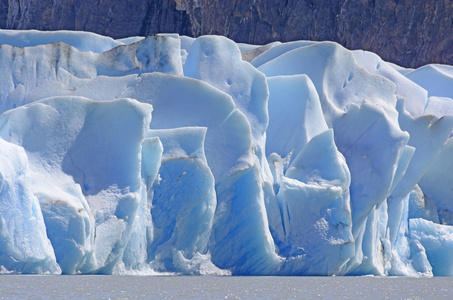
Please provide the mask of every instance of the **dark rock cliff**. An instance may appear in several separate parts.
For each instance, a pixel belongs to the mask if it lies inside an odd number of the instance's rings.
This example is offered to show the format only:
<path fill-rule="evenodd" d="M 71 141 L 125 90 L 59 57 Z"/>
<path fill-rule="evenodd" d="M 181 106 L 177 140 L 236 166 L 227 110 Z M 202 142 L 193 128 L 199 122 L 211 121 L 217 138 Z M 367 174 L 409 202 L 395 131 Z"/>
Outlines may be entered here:
<path fill-rule="evenodd" d="M 0 4 L 0 28 L 54 30 L 63 29 L 92 31 L 117 38 L 136 35 L 147 35 L 162 32 L 176 32 L 184 35 L 195 36 L 206 34 L 222 34 L 238 42 L 262 44 L 277 40 L 286 41 L 303 39 L 336 41 L 350 49 L 366 49 L 377 53 L 384 59 L 408 67 L 415 67 L 432 62 L 453 64 L 453 1 L 443 0 L 284 0 L 230 0 L 226 1 L 204 0 L 61 0 L 2 0 Z"/>

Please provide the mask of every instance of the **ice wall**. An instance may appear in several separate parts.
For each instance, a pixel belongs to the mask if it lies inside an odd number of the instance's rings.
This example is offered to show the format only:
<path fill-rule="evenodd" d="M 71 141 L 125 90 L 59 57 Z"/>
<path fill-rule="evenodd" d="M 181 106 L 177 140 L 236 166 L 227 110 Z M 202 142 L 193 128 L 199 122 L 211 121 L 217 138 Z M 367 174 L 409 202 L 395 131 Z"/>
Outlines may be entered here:
<path fill-rule="evenodd" d="M 453 222 L 452 142 L 453 106 L 450 93 L 451 67 L 435 65 L 409 70 L 395 66 L 366 51 L 350 51 L 334 43 L 304 41 L 271 44 L 266 47 L 238 44 L 219 36 L 206 36 L 194 39 L 173 34 L 117 40 L 93 34 L 76 32 L 0 31 L 0 181 L 0 263 L 2 272 L 84 274 L 145 274 L 151 271 L 186 274 L 281 275 L 391 275 L 424 276 L 453 274 L 451 233 Z"/>

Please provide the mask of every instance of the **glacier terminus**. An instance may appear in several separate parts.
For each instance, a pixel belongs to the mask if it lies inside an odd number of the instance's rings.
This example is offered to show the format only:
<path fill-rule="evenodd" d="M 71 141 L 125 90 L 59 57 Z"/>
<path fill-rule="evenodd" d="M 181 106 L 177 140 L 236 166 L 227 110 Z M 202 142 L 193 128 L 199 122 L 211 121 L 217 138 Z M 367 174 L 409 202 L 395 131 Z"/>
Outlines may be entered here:
<path fill-rule="evenodd" d="M 260 46 L 236 43 L 222 36 L 203 36 L 196 38 L 171 34 L 115 39 L 87 32 L 53 31 L 0 31 L 0 272 L 22 274 L 146 274 L 150 272 L 193 275 L 334 275 L 453 276 L 453 66 L 434 64 L 410 70 L 385 61 L 373 53 L 360 50 L 351 51 L 333 42 L 297 41 Z"/>

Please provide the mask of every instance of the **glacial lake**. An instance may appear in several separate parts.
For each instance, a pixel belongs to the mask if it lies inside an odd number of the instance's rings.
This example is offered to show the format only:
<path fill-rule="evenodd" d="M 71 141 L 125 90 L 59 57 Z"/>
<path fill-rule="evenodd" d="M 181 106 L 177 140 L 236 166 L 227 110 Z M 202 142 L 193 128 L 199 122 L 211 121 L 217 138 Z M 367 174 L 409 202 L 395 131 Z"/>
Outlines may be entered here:
<path fill-rule="evenodd" d="M 329 299 L 453 299 L 453 278 L 440 277 L 434 278 L 374 277 L 237 277 L 215 276 L 100 276 L 96 275 L 88 276 L 12 275 L 0 275 L 0 299 L 108 299 L 312 299 L 316 298 Z"/>

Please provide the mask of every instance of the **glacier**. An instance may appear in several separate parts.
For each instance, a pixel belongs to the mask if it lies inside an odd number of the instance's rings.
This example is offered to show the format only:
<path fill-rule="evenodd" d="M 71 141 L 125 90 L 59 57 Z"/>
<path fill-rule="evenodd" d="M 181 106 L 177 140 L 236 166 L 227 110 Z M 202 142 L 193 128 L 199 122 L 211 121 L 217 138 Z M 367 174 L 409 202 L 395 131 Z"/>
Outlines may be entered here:
<path fill-rule="evenodd" d="M 351 51 L 333 42 L 300 41 L 259 45 L 238 44 L 222 36 L 204 36 L 193 38 L 170 33 L 116 40 L 92 33 L 63 31 L 48 32 L 0 30 L 0 273 L 33 274 L 157 274 L 216 275 L 314 275 L 453 276 L 453 89 L 453 66 L 431 64 L 415 69 L 406 69 L 383 60 L 374 53 L 360 50 Z"/>

